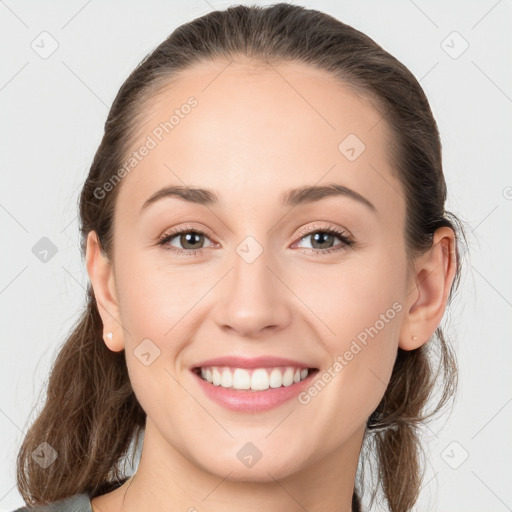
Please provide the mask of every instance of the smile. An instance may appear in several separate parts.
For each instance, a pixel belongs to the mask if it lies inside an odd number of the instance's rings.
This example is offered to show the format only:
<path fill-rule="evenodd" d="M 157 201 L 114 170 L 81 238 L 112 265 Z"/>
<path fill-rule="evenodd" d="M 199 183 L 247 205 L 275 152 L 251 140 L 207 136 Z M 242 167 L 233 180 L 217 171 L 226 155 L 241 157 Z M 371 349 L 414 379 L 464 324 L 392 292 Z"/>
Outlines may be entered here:
<path fill-rule="evenodd" d="M 192 373 L 199 387 L 207 398 L 226 409 L 240 413 L 260 413 L 270 410 L 294 399 L 310 385 L 314 376 L 319 370 L 315 368 L 289 367 L 255 368 L 245 368 L 214 366 L 192 368 Z"/>

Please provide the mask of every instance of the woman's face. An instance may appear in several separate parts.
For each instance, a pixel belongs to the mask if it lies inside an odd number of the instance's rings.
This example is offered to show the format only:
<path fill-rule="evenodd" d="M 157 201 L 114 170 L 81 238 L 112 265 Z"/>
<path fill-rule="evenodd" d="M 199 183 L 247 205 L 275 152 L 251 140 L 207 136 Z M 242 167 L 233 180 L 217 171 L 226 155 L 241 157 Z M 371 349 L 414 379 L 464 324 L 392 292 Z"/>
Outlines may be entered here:
<path fill-rule="evenodd" d="M 404 313 L 411 302 L 404 237 L 405 206 L 400 183 L 393 177 L 388 127 L 373 105 L 325 73 L 295 62 L 270 67 L 218 62 L 191 68 L 150 102 L 131 154 L 116 202 L 114 225 L 113 288 L 117 307 L 110 312 L 124 328 L 115 327 L 111 347 L 124 348 L 132 386 L 149 419 L 154 444 L 165 457 L 180 455 L 201 469 L 233 479 L 261 481 L 290 474 L 327 457 L 358 453 L 367 418 L 380 402 L 390 377 L 402 331 Z M 227 386 L 235 373 L 237 385 L 269 386 L 260 370 L 253 379 L 254 368 L 260 368 L 277 387 L 282 366 L 292 366 L 284 380 L 298 376 L 301 368 L 314 368 L 305 381 L 261 391 L 234 391 L 202 380 L 193 369 L 202 365 Z M 217 200 L 204 193 L 189 194 L 191 201 L 173 194 L 147 201 L 168 186 L 208 190 Z M 290 192 L 310 187 L 323 187 L 319 192 Z M 172 229 L 184 231 L 159 244 Z M 212 364 L 209 360 L 241 357 Z"/>

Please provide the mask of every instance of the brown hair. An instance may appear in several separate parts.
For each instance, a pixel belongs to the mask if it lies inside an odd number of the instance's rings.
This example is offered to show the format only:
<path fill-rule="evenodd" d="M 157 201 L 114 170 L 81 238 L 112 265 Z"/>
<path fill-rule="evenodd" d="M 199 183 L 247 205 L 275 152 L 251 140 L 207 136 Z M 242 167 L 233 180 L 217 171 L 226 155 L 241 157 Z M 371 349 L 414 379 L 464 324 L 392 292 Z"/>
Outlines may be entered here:
<path fill-rule="evenodd" d="M 406 201 L 406 246 L 409 259 L 432 248 L 433 233 L 446 225 L 455 231 L 457 268 L 448 303 L 459 284 L 461 267 L 458 245 L 464 232 L 461 222 L 444 208 L 447 193 L 442 167 L 439 132 L 427 99 L 419 83 L 408 69 L 366 35 L 325 13 L 285 3 L 265 7 L 236 5 L 222 11 L 214 11 L 179 27 L 138 65 L 120 88 L 107 118 L 103 137 L 82 190 L 79 204 L 83 255 L 88 232 L 97 232 L 104 253 L 112 257 L 112 219 L 119 186 L 99 199 L 95 193 L 122 165 L 135 136 L 144 103 L 180 72 L 201 61 L 242 56 L 261 62 L 297 61 L 328 71 L 335 77 L 362 92 L 377 105 L 395 138 L 390 150 Z M 17 461 L 17 486 L 27 504 L 42 504 L 83 492 L 93 497 L 107 492 L 119 484 L 120 462 L 144 428 L 146 415 L 134 395 L 126 368 L 124 352 L 112 353 L 102 340 L 103 327 L 93 292 L 89 283 L 85 309 L 55 360 L 48 382 L 46 403 L 28 431 L 20 448 Z M 438 326 L 432 340 L 412 352 L 399 349 L 390 382 L 379 406 L 369 418 L 360 460 L 376 457 L 378 484 L 372 487 L 372 503 L 380 487 L 391 512 L 410 511 L 419 496 L 421 479 L 420 440 L 417 430 L 426 419 L 440 411 L 454 394 L 457 381 L 455 356 Z M 33 462 L 32 453 L 45 440 L 59 453 L 56 461 L 45 469 Z M 358 471 L 359 478 L 354 491 L 354 510 L 359 510 L 359 496 L 363 491 L 362 471 Z M 430 413 L 424 407 L 433 399 L 436 381 L 440 384 L 440 392 Z"/>

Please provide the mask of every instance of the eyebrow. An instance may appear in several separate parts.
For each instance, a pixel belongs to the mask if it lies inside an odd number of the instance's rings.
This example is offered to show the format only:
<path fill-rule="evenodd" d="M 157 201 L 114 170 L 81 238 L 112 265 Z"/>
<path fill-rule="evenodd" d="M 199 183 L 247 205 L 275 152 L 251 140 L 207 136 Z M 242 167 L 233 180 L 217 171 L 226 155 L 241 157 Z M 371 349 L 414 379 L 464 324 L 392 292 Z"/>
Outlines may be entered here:
<path fill-rule="evenodd" d="M 283 206 L 287 206 L 294 207 L 301 204 L 305 204 L 315 202 L 329 197 L 340 196 L 347 197 L 357 201 L 376 213 L 376 207 L 368 200 L 357 192 L 349 188 L 339 184 L 330 184 L 326 186 L 307 186 L 291 189 L 281 194 L 280 199 Z M 189 202 L 207 206 L 212 206 L 218 203 L 218 195 L 212 190 L 195 187 L 178 186 L 169 186 L 159 190 L 146 200 L 141 209 L 141 212 L 151 204 L 164 198 L 175 197 L 183 200 Z"/>

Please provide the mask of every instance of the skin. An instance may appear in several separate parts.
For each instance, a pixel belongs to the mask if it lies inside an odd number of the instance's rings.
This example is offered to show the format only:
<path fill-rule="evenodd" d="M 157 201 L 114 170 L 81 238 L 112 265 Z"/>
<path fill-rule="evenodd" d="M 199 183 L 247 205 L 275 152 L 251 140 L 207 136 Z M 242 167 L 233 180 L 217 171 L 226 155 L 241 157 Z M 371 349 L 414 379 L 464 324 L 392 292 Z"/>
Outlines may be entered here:
<path fill-rule="evenodd" d="M 192 95 L 199 101 L 197 107 L 124 178 L 116 201 L 114 221 L 114 255 L 111 262 L 99 249 L 96 233 L 90 232 L 87 242 L 87 267 L 106 332 L 113 331 L 112 339 L 103 336 L 110 351 L 125 351 L 130 378 L 137 397 L 148 416 L 141 460 L 136 475 L 116 491 L 92 499 L 93 512 L 178 510 L 239 511 L 350 511 L 354 480 L 366 422 L 386 391 L 398 347 L 410 351 L 427 342 L 441 321 L 455 273 L 454 234 L 448 227 L 436 231 L 432 250 L 408 264 L 404 241 L 405 204 L 401 185 L 394 176 L 387 148 L 391 135 L 378 110 L 370 102 L 326 73 L 298 63 L 283 63 L 273 67 L 238 60 L 227 67 L 224 61 L 196 65 L 152 99 L 133 147 L 138 148 L 152 130 Z M 287 357 L 307 362 L 325 372 L 363 330 L 373 325 L 396 302 L 402 308 L 307 405 L 294 399 L 265 413 L 236 413 L 214 403 L 202 392 L 189 369 L 201 360 L 224 355 Z M 279 202 L 280 194 L 291 187 L 339 183 L 358 192 L 376 206 L 376 213 L 350 197 L 331 197 L 286 209 Z M 188 225 L 207 232 L 199 255 L 177 255 L 158 245 L 159 237 L 171 228 Z M 143 203 L 156 191 L 171 184 L 215 189 L 220 204 L 208 207 L 174 198 L 161 199 L 140 213 Z M 310 227 L 309 235 L 332 225 L 352 235 L 357 244 L 323 255 L 312 237 L 299 231 Z M 337 147 L 350 132 L 356 134 L 367 147 L 355 161 L 349 161 Z M 263 253 L 249 265 L 235 250 L 248 234 L 263 248 Z M 160 355 L 147 367 L 134 355 L 134 349 L 147 337 L 160 349 Z M 249 441 L 261 451 L 263 457 L 249 469 L 235 455 Z M 187 251 L 177 235 L 171 245 Z M 341 240 L 335 237 L 328 247 L 338 246 Z"/>

